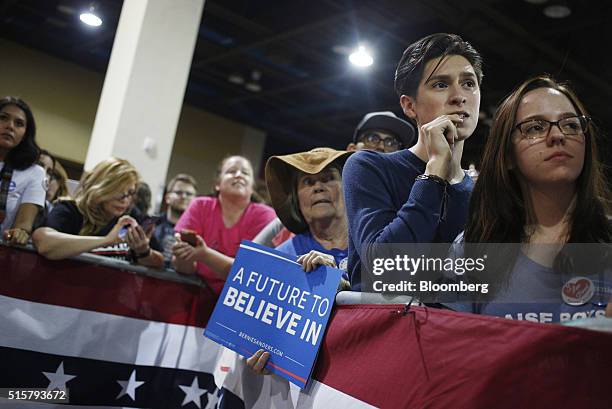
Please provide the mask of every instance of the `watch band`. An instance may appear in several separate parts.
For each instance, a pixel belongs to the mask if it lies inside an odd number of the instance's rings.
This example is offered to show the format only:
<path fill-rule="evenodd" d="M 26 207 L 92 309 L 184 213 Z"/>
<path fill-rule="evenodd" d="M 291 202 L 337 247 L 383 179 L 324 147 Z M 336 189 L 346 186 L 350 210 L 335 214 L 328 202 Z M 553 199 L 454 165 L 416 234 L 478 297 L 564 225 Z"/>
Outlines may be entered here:
<path fill-rule="evenodd" d="M 149 247 L 146 251 L 141 253 L 137 253 L 132 250 L 132 255 L 135 260 L 148 257 L 151 253 L 151 247 Z"/>
<path fill-rule="evenodd" d="M 416 177 L 415 180 L 430 180 L 443 186 L 446 187 L 449 185 L 448 181 L 436 175 L 428 174 L 421 174 Z"/>

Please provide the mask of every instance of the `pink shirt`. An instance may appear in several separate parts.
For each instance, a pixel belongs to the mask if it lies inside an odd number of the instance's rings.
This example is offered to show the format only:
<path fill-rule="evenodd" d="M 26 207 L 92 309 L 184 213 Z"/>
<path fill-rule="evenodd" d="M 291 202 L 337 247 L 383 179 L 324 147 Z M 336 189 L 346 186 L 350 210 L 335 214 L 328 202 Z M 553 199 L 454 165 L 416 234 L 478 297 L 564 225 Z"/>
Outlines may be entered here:
<path fill-rule="evenodd" d="M 250 203 L 243 213 L 241 217 L 232 227 L 228 228 L 224 225 L 220 203 L 217 197 L 199 197 L 194 199 L 188 208 L 181 216 L 175 227 L 175 231 L 179 232 L 183 229 L 193 230 L 202 237 L 208 246 L 230 257 L 234 257 L 238 249 L 241 240 L 252 240 L 259 232 L 265 226 L 276 217 L 275 211 L 267 205 L 256 203 Z M 221 291 L 225 281 L 221 278 L 205 264 L 197 262 L 198 273 L 203 277 L 212 290 L 218 295 Z"/>

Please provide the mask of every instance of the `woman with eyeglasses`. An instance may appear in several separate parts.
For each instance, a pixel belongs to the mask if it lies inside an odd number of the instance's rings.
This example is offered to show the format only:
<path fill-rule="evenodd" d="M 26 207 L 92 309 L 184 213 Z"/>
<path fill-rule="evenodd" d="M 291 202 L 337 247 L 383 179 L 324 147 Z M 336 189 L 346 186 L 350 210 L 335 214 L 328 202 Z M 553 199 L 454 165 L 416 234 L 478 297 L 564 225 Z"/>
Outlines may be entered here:
<path fill-rule="evenodd" d="M 177 240 L 173 247 L 174 265 L 177 271 L 187 274 L 199 274 L 217 296 L 221 293 L 228 272 L 226 267 L 231 264 L 242 239 L 251 240 L 276 216 L 274 210 L 269 206 L 254 202 L 254 182 L 253 169 L 249 160 L 241 156 L 230 156 L 221 161 L 218 167 L 214 187 L 215 197 L 199 197 L 193 200 L 180 218 L 175 227 Z"/>
<path fill-rule="evenodd" d="M 48 216 L 44 227 L 35 230 L 32 237 L 39 253 L 49 259 L 61 259 L 88 252 L 111 256 L 122 259 L 129 259 L 139 264 L 151 267 L 160 268 L 163 264 L 163 255 L 151 248 L 148 235 L 138 221 L 140 215 L 136 212 L 128 214 L 139 178 L 137 171 L 127 160 L 111 158 L 97 164 L 92 171 L 83 178 L 81 185 L 75 194 L 74 200 L 60 200 Z"/>
<path fill-rule="evenodd" d="M 608 219 L 610 212 L 610 196 L 597 150 L 597 131 L 582 103 L 570 88 L 547 76 L 540 76 L 525 81 L 504 100 L 497 110 L 486 144 L 480 173 L 472 194 L 466 227 L 456 242 L 465 256 L 476 255 L 474 243 L 503 243 L 486 261 L 486 272 L 476 277 L 478 282 L 491 282 L 492 288 L 485 296 L 450 306 L 461 310 L 522 320 L 554 322 L 604 315 L 605 306 L 612 293 L 612 283 L 609 270 L 610 255 L 607 250 L 612 237 L 612 229 Z"/>

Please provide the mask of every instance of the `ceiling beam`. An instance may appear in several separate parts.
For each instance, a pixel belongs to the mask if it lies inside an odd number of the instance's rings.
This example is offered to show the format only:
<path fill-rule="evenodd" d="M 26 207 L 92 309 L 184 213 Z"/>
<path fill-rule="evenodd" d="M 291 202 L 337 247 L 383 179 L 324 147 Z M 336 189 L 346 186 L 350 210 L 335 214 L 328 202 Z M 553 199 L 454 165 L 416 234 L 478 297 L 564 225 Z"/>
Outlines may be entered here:
<path fill-rule="evenodd" d="M 5 15 L 8 10 L 19 1 L 17 0 L 5 0 L 0 3 L 0 16 L 1 16 Z"/>
<path fill-rule="evenodd" d="M 249 100 L 254 100 L 261 99 L 303 89 L 311 89 L 315 86 L 319 86 L 325 83 L 347 78 L 354 74 L 349 71 L 346 71 L 341 73 L 313 79 L 308 81 L 298 81 L 290 85 L 258 93 L 243 97 L 235 98 L 228 101 L 226 103 L 231 105 Z"/>
<path fill-rule="evenodd" d="M 243 17 L 214 3 L 210 3 L 208 6 L 211 13 L 216 16 L 230 21 L 244 28 L 254 31 L 258 35 L 267 34 L 273 37 L 270 30 Z M 284 38 L 290 48 L 297 50 L 301 54 L 305 55 L 321 64 L 332 67 L 337 65 L 338 61 L 319 51 L 305 45 L 294 38 L 294 34 Z M 267 65 L 251 57 L 249 63 L 258 65 L 262 70 L 273 71 L 283 74 L 282 77 L 290 81 L 296 80 L 292 75 L 270 65 Z M 368 81 L 381 89 L 388 90 L 388 86 L 373 77 Z M 324 24 L 335 22 L 337 18 L 341 18 L 346 17 L 347 13 L 345 12 L 339 15 L 332 16 L 331 20 Z M 318 88 L 317 93 L 331 97 L 335 97 L 330 93 Z M 331 1 L 329 5 L 342 9 L 336 2 Z M 392 34 L 382 30 L 378 30 L 387 35 L 392 36 Z M 199 68 L 198 63 L 194 63 L 191 68 Z M 226 53 L 221 53 L 227 56 L 222 58 L 229 58 Z M 357 11 L 353 11 L 357 19 Z M 366 19 L 363 23 L 367 23 Z"/>
<path fill-rule="evenodd" d="M 558 51 L 545 42 L 539 39 L 534 35 L 526 30 L 521 26 L 489 6 L 484 2 L 480 2 L 477 9 L 485 14 L 493 24 L 504 29 L 527 46 L 535 50 L 540 54 L 545 56 L 554 64 L 558 67 L 566 67 L 580 77 L 591 86 L 609 95 L 612 94 L 612 86 L 607 79 L 594 73 L 594 72 L 584 68 L 587 64 L 579 64 L 570 59 L 564 54 Z"/>
<path fill-rule="evenodd" d="M 355 12 L 355 10 L 350 10 L 350 11 L 337 14 L 321 20 L 316 20 L 309 23 L 281 33 L 271 35 L 257 41 L 230 49 L 227 52 L 223 53 L 196 61 L 192 64 L 192 68 L 197 67 L 226 59 L 243 53 L 248 50 L 265 46 L 270 44 L 288 39 L 313 30 L 319 27 L 338 22 L 346 18 Z"/>

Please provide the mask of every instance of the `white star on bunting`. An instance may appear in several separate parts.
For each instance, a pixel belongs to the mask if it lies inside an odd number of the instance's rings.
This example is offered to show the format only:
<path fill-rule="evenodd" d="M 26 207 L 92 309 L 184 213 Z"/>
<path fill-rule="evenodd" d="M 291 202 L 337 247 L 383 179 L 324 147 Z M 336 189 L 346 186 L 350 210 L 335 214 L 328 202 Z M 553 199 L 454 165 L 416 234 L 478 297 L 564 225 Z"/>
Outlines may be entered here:
<path fill-rule="evenodd" d="M 184 406 L 193 401 L 197 407 L 201 409 L 201 396 L 208 391 L 199 387 L 199 383 L 196 375 L 190 386 L 178 385 L 181 390 L 185 393 L 185 397 L 183 401 L 181 406 Z"/>
<path fill-rule="evenodd" d="M 136 370 L 134 370 L 130 376 L 129 380 L 125 381 L 116 381 L 121 385 L 122 389 L 120 393 L 117 395 L 116 399 L 118 399 L 127 394 L 132 400 L 136 400 L 135 396 L 137 388 L 141 386 L 146 382 L 142 381 L 136 381 Z"/>
<path fill-rule="evenodd" d="M 77 376 L 65 374 L 63 366 L 63 360 L 54 373 L 50 372 L 42 372 L 48 378 L 50 382 L 47 388 L 47 390 L 51 391 L 56 389 L 63 390 L 67 389 L 66 383 Z"/>
<path fill-rule="evenodd" d="M 207 392 L 208 401 L 207 405 L 205 409 L 217 409 L 217 408 L 219 401 L 219 391 L 215 389 L 212 393 Z"/>

